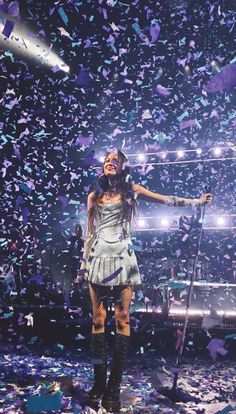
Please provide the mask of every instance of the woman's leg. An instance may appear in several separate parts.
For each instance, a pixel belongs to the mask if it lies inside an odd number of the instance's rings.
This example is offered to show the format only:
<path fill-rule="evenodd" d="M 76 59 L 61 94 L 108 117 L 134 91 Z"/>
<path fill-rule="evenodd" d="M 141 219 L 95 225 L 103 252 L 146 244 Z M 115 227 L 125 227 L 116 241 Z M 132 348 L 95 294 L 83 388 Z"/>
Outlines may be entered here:
<path fill-rule="evenodd" d="M 109 411 L 120 411 L 120 386 L 122 378 L 123 370 L 125 365 L 129 342 L 130 335 L 129 314 L 129 309 L 132 297 L 132 286 L 116 286 L 114 290 L 114 295 L 116 300 L 115 307 L 116 334 L 115 339 L 112 363 L 110 377 L 102 399 L 102 404 L 105 409 Z"/>
<path fill-rule="evenodd" d="M 106 309 L 105 305 L 101 298 L 101 295 L 104 289 L 103 287 L 93 284 L 89 284 L 89 290 L 92 304 L 93 322 L 91 340 L 92 361 L 94 369 L 94 384 L 88 395 L 88 404 L 93 406 L 97 404 L 104 391 L 106 384 L 106 373 L 107 369 L 106 352 L 105 331 Z"/>
<path fill-rule="evenodd" d="M 130 336 L 130 323 L 129 310 L 131 302 L 132 296 L 132 286 L 116 286 L 115 297 L 116 297 L 115 310 L 115 311 L 116 333 L 121 335 Z"/>
<path fill-rule="evenodd" d="M 97 334 L 104 333 L 105 331 L 106 309 L 104 305 L 104 303 L 101 299 L 101 295 L 103 286 L 96 285 L 92 284 L 89 284 L 89 288 L 90 296 L 92 304 L 92 309 L 93 321 L 92 332 L 93 334 Z"/>

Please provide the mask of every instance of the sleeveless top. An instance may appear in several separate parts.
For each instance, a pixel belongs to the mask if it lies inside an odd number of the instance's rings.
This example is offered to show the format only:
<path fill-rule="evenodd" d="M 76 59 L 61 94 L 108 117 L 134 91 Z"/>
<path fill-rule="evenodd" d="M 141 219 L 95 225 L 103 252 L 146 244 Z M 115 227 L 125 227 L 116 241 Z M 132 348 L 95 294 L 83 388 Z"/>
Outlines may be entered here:
<path fill-rule="evenodd" d="M 135 254 L 132 245 L 129 222 L 121 217 L 122 209 L 122 201 L 114 203 L 112 202 L 102 204 L 97 207 L 96 220 L 97 221 L 94 240 L 91 246 L 89 254 L 87 267 L 88 271 L 88 282 L 106 286 L 127 285 L 137 285 L 141 284 L 141 279 Z"/>

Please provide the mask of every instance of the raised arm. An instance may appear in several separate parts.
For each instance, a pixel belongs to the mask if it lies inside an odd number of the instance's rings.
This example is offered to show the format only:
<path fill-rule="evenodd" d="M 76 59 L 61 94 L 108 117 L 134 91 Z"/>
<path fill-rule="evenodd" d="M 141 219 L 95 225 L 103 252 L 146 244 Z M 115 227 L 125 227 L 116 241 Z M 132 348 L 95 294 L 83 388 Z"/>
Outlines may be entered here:
<path fill-rule="evenodd" d="M 133 188 L 134 192 L 138 198 L 144 200 L 144 201 L 153 202 L 164 204 L 166 204 L 170 206 L 199 206 L 203 205 L 212 201 L 212 195 L 210 194 L 203 194 L 200 198 L 196 199 L 181 198 L 176 196 L 168 196 L 153 192 L 138 184 L 133 184 Z"/>

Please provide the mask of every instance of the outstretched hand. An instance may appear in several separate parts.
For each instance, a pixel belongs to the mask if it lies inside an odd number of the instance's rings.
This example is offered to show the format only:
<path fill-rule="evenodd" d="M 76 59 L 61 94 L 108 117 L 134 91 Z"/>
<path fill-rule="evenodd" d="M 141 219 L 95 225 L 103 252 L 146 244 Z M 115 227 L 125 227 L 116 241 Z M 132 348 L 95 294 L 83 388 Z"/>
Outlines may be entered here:
<path fill-rule="evenodd" d="M 205 193 L 207 194 L 203 194 L 200 198 L 201 203 L 202 205 L 206 204 L 210 204 L 211 203 L 213 199 L 213 195 L 209 193 Z"/>

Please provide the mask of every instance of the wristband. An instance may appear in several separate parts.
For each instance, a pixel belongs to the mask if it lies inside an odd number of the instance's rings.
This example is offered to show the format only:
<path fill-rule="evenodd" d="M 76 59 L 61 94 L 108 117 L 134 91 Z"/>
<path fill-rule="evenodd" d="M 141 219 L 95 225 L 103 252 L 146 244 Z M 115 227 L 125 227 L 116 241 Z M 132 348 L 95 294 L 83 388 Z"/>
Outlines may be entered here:
<path fill-rule="evenodd" d="M 198 206 L 196 207 L 201 206 L 204 204 L 201 200 L 202 199 L 194 199 L 193 201 L 195 202 L 195 206 Z"/>

